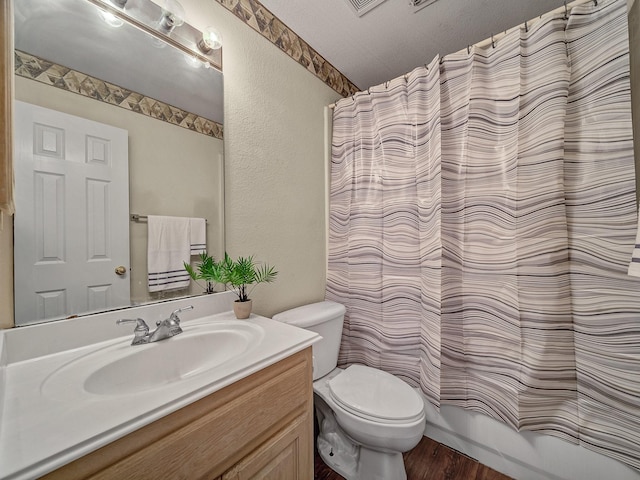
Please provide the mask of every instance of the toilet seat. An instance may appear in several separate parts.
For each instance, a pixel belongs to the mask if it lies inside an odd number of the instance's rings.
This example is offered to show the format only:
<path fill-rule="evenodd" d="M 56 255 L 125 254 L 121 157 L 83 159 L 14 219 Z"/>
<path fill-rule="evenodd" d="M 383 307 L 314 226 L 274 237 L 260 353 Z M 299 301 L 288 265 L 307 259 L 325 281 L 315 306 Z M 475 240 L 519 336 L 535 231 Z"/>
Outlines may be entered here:
<path fill-rule="evenodd" d="M 424 414 L 424 406 L 422 398 L 406 383 L 398 378 L 386 372 L 373 368 L 361 365 L 352 365 L 328 382 L 330 396 L 339 406 L 356 416 L 374 421 L 381 421 L 387 423 L 409 423 L 420 419 Z"/>

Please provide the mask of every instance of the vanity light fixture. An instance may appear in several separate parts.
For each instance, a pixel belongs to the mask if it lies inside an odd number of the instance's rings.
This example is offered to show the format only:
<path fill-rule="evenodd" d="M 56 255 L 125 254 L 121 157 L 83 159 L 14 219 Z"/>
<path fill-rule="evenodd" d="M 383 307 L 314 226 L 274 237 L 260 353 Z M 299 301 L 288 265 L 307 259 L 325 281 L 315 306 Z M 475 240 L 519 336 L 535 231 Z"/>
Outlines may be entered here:
<path fill-rule="evenodd" d="M 165 34 L 168 35 L 177 27 L 181 26 L 184 22 L 185 12 L 181 4 L 176 0 L 165 0 L 162 10 L 162 15 L 158 23 L 158 29 Z"/>
<path fill-rule="evenodd" d="M 211 53 L 212 50 L 216 50 L 222 47 L 222 36 L 220 32 L 213 27 L 209 26 L 204 29 L 202 34 L 202 38 L 198 41 L 197 45 L 201 52 L 205 54 Z"/>
<path fill-rule="evenodd" d="M 169 44 L 180 50 L 188 56 L 198 59 L 205 68 L 211 67 L 222 72 L 222 36 L 215 28 L 207 27 L 204 32 L 197 29 L 185 22 L 185 10 L 178 0 L 164 0 L 160 5 L 151 0 L 137 0 L 133 2 L 126 0 L 85 0 L 99 8 L 106 22 L 110 14 L 117 21 L 124 21 L 154 37 L 162 45 Z"/>

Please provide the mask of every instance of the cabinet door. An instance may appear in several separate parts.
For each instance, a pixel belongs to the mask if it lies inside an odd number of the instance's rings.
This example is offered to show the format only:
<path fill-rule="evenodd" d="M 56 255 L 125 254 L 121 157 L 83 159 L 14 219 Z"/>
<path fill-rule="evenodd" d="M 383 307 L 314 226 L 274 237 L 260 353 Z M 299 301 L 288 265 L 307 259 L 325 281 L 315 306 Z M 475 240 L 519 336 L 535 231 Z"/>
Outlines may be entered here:
<path fill-rule="evenodd" d="M 297 417 L 275 435 L 247 456 L 223 475 L 221 480 L 306 480 L 313 477 L 312 464 L 306 449 L 309 436 L 313 434 L 310 430 L 309 413 L 306 412 Z"/>

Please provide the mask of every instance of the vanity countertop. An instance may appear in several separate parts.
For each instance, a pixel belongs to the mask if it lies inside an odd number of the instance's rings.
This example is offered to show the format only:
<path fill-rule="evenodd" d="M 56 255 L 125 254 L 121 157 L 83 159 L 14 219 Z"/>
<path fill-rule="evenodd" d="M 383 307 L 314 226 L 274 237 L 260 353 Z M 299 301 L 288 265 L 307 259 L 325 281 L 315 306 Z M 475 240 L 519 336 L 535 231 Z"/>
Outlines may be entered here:
<path fill-rule="evenodd" d="M 232 312 L 224 312 L 181 323 L 184 331 L 213 322 L 247 322 L 262 328 L 264 332 L 263 339 L 248 352 L 210 370 L 158 388 L 141 389 L 133 394 L 98 395 L 86 392 L 76 386 L 70 386 L 65 395 L 49 395 L 43 386 L 53 374 L 66 365 L 99 349 L 110 348 L 115 344 L 130 341 L 132 334 L 118 338 L 7 364 L 3 368 L 3 382 L 0 401 L 0 480 L 36 478 L 212 393 L 308 347 L 320 338 L 317 334 L 253 314 L 248 320 L 236 320 Z M 169 339 L 152 345 L 160 346 Z M 124 377 L 132 372 L 122 371 Z M 127 344 L 126 348 L 138 348 Z"/>

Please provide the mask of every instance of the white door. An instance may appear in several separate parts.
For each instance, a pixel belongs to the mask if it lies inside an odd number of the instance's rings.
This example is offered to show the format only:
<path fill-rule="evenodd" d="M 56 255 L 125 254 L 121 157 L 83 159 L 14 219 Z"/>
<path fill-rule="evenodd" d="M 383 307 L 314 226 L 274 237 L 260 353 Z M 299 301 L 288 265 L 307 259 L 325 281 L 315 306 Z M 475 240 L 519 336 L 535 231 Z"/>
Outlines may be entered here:
<path fill-rule="evenodd" d="M 23 102 L 15 101 L 15 157 L 14 161 L 16 209 L 14 241 L 15 277 L 15 323 L 21 325 L 123 306 L 130 304 L 129 255 L 128 131 Z M 115 269 L 124 266 L 127 272 L 119 276 Z"/>

